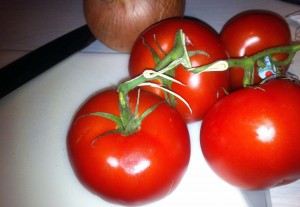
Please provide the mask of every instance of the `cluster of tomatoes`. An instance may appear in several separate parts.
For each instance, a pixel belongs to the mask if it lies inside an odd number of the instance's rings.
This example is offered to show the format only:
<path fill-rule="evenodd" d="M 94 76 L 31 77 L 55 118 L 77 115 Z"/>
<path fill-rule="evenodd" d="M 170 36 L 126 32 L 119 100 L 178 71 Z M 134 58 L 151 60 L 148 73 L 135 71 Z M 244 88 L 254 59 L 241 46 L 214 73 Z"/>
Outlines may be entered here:
<path fill-rule="evenodd" d="M 292 182 L 300 178 L 300 131 L 298 125 L 300 121 L 300 84 L 292 78 L 277 78 L 258 85 L 269 73 L 274 73 L 273 68 L 261 68 L 257 65 L 253 65 L 254 70 L 253 86 L 243 88 L 244 69 L 237 67 L 229 68 L 229 70 L 204 72 L 195 74 L 180 65 L 167 75 L 180 82 L 168 82 L 165 86 L 163 81 L 154 80 L 155 83 L 167 88 L 180 96 L 188 103 L 189 107 L 180 99 L 176 98 L 174 107 L 164 100 L 168 97 L 160 87 L 142 86 L 142 90 L 131 90 L 125 100 L 133 114 L 126 123 L 136 123 L 134 132 L 123 134 L 120 130 L 130 132 L 132 127 L 124 123 L 120 115 L 124 114 L 120 105 L 120 95 L 116 89 L 107 90 L 95 95 L 85 102 L 76 114 L 68 135 L 67 145 L 70 161 L 75 172 L 79 179 L 87 188 L 107 201 L 128 205 L 140 205 L 160 199 L 173 191 L 179 183 L 187 168 L 190 157 L 190 143 L 187 123 L 202 121 L 200 139 L 203 155 L 213 170 L 226 181 L 237 187 L 250 190 L 264 189 Z M 206 53 L 190 55 L 191 66 L 195 67 L 230 58 L 240 58 L 253 55 L 268 48 L 291 45 L 291 36 L 289 28 L 284 19 L 276 14 L 265 11 L 247 11 L 235 16 L 227 22 L 219 34 L 206 23 L 196 19 L 174 18 L 160 22 L 145 30 L 135 42 L 129 60 L 129 74 L 133 79 L 149 69 L 155 69 L 158 63 L 173 49 L 176 32 L 180 29 L 185 33 L 186 51 L 202 51 Z M 279 61 L 286 58 L 288 54 L 278 54 L 268 57 Z M 281 74 L 286 71 L 288 67 L 283 67 Z"/>

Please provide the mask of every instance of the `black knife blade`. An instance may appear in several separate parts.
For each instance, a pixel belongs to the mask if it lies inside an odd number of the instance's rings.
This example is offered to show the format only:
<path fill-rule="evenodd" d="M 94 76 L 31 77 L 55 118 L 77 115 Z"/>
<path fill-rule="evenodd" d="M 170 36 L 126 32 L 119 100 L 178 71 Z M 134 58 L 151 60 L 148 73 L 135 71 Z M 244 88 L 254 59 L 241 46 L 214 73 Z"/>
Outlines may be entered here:
<path fill-rule="evenodd" d="M 84 25 L 52 41 L 25 55 L 19 59 L 7 65 L 0 69 L 0 98 L 5 96 L 19 87 L 37 76 L 74 53 L 86 47 L 94 41 L 95 41 L 95 38 L 90 31 L 87 25 Z"/>

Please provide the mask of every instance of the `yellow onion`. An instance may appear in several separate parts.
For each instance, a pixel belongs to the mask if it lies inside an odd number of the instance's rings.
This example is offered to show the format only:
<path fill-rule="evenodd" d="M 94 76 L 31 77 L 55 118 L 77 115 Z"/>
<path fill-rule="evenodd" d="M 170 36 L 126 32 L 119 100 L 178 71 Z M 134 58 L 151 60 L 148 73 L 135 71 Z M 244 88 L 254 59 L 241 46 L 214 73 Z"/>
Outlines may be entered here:
<path fill-rule="evenodd" d="M 129 53 L 134 42 L 141 32 L 151 25 L 161 20 L 172 17 L 184 15 L 185 4 L 185 0 L 83 0 L 83 8 L 86 21 L 93 35 L 106 46 L 112 49 L 120 52 Z"/>

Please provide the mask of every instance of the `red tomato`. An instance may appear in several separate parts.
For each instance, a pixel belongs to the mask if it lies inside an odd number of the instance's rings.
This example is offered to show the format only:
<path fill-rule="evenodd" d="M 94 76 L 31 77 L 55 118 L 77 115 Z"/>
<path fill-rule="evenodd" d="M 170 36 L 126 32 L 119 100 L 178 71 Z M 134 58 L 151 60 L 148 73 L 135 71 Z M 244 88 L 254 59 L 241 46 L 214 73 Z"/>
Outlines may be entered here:
<path fill-rule="evenodd" d="M 141 205 L 161 198 L 167 195 L 174 190 L 179 183 L 187 168 L 190 156 L 190 143 L 189 136 L 186 124 L 176 110 L 171 107 L 166 103 L 159 104 L 155 110 L 143 120 L 139 131 L 131 135 L 125 136 L 118 133 L 108 134 L 94 141 L 100 135 L 108 131 L 116 130 L 116 124 L 108 119 L 96 116 L 88 116 L 78 119 L 78 117 L 94 112 L 107 112 L 115 115 L 119 115 L 118 94 L 115 90 L 108 90 L 93 96 L 84 104 L 76 114 L 69 130 L 67 142 L 67 147 L 70 161 L 75 173 L 83 185 L 104 199 L 110 202 L 126 205 Z M 139 106 L 139 115 L 152 106 L 163 100 L 161 98 L 148 92 L 142 91 Z M 136 104 L 137 95 L 136 90 L 130 93 L 130 103 L 133 110 Z"/>
<path fill-rule="evenodd" d="M 280 46 L 287 46 L 291 44 L 291 33 L 288 25 L 284 18 L 273 12 L 260 10 L 250 10 L 238 14 L 230 19 L 223 27 L 220 33 L 221 38 L 225 45 L 231 58 L 250 56 L 269 48 Z M 240 88 L 243 86 L 244 69 L 237 67 L 232 67 L 230 70 L 230 86 L 232 90 Z M 260 77 L 255 67 L 254 78 L 254 84 L 261 82 L 265 74 Z M 277 54 L 272 56 L 278 60 L 283 60 L 288 56 L 285 54 Z M 285 71 L 287 68 L 284 68 Z"/>
<path fill-rule="evenodd" d="M 253 190 L 261 190 L 289 183 L 294 181 L 300 178 L 300 130 L 299 126 L 300 120 L 300 85 L 286 79 L 275 79 L 256 87 L 241 89 L 230 94 L 219 101 L 208 111 L 202 123 L 200 137 L 202 151 L 205 158 L 212 169 L 222 178 L 229 183 L 242 189 Z"/>
<path fill-rule="evenodd" d="M 163 21 L 156 24 L 144 31 L 136 41 L 133 47 L 129 62 L 129 72 L 132 78 L 140 74 L 146 69 L 151 69 L 155 68 L 156 64 L 150 49 L 146 46 L 149 46 L 162 58 L 173 48 L 174 44 L 175 35 L 178 30 L 182 29 L 186 36 L 187 51 L 198 50 L 202 50 L 209 54 L 210 58 L 204 55 L 196 55 L 191 57 L 191 63 L 193 67 L 199 66 L 213 62 L 219 59 L 227 59 L 227 52 L 217 33 L 210 27 L 201 21 L 175 18 Z M 214 72 L 195 74 L 189 72 L 180 65 L 175 71 L 174 78 L 182 82 L 185 86 L 180 85 L 176 83 L 172 83 L 172 91 L 173 91 L 183 97 L 189 104 L 192 110 L 192 115 L 188 108 L 181 100 L 177 99 L 176 108 L 182 116 L 187 122 L 192 122 L 200 120 L 211 105 L 224 95 L 224 88 L 226 91 L 229 87 L 229 71 L 218 72 Z M 144 89 L 164 97 L 162 90 L 156 88 L 144 87 Z"/>

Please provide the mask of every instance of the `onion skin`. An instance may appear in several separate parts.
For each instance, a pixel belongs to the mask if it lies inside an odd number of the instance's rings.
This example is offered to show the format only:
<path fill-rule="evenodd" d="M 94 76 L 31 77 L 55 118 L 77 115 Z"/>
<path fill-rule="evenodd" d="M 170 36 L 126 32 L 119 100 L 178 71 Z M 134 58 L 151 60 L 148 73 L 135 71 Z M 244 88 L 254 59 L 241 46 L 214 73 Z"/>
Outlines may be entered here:
<path fill-rule="evenodd" d="M 106 46 L 114 50 L 125 53 L 130 53 L 132 47 L 138 35 L 151 25 L 157 22 L 167 18 L 182 16 L 184 15 L 185 5 L 185 0 L 83 0 L 83 9 L 86 22 L 94 36 Z"/>

